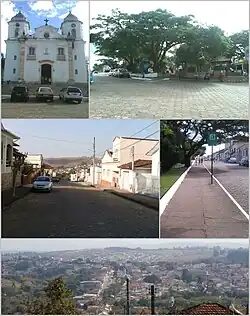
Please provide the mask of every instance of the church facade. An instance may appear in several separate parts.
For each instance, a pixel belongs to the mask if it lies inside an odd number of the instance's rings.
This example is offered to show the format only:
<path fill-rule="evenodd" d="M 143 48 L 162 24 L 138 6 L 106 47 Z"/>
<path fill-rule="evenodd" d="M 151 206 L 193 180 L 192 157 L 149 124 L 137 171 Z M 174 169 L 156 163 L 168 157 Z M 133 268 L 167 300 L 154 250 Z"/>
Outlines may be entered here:
<path fill-rule="evenodd" d="M 48 20 L 45 18 L 45 25 L 36 28 L 34 33 L 30 35 L 30 24 L 24 15 L 19 11 L 8 23 L 8 38 L 6 41 L 6 51 L 4 75 L 4 81 L 17 82 L 21 80 L 22 82 L 47 84 L 66 83 L 70 84 L 77 83 L 88 83 L 88 68 L 85 56 L 85 43 L 83 39 L 82 26 L 82 22 L 70 12 L 61 24 L 60 29 L 48 24 Z"/>

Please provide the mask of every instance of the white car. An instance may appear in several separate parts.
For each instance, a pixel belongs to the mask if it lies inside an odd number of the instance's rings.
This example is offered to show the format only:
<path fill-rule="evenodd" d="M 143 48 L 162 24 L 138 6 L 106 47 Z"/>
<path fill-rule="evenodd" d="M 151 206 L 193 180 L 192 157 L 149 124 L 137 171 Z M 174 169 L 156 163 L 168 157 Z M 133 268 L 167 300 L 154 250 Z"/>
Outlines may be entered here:
<path fill-rule="evenodd" d="M 53 102 L 54 100 L 54 94 L 53 90 L 49 87 L 39 87 L 36 91 L 36 100 L 38 101 L 43 100 L 47 101 L 48 100 Z"/>
<path fill-rule="evenodd" d="M 40 191 L 51 192 L 53 187 L 53 182 L 52 182 L 50 177 L 48 176 L 39 176 L 33 183 L 33 188 L 32 186 L 33 191 Z"/>
<path fill-rule="evenodd" d="M 59 99 L 65 102 L 75 101 L 80 104 L 81 103 L 83 99 L 83 95 L 81 90 L 77 87 L 69 86 L 69 87 L 61 89 L 59 92 Z"/>

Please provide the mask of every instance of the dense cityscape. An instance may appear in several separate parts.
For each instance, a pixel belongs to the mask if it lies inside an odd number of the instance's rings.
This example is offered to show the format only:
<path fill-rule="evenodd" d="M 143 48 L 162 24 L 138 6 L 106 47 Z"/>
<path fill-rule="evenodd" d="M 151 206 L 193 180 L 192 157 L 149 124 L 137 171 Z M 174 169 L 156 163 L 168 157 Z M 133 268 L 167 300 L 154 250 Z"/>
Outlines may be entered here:
<path fill-rule="evenodd" d="M 47 282 L 60 276 L 72 292 L 72 296 L 78 310 L 79 314 L 139 314 L 150 314 L 152 310 L 152 285 L 154 290 L 154 314 L 183 314 L 183 310 L 204 303 L 216 303 L 232 309 L 243 314 L 247 314 L 248 296 L 248 250 L 243 248 L 233 249 L 225 249 L 218 246 L 210 247 L 197 247 L 152 249 L 111 247 L 102 249 L 92 249 L 45 252 L 17 252 L 9 253 L 5 252 L 2 256 L 2 314 L 24 314 L 26 310 L 26 301 L 32 298 L 40 297 Z"/>

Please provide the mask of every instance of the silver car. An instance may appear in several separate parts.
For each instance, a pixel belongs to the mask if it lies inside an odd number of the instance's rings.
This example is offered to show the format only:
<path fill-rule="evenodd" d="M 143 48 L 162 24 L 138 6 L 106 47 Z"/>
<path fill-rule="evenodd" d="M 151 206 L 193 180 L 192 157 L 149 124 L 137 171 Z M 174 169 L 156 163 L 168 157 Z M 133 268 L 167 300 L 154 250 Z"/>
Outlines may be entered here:
<path fill-rule="evenodd" d="M 39 176 L 33 183 L 32 191 L 38 191 L 51 192 L 53 187 L 53 182 L 51 180 L 49 176 Z"/>
<path fill-rule="evenodd" d="M 54 94 L 53 90 L 49 87 L 39 87 L 36 91 L 36 100 L 38 101 L 42 100 L 46 100 L 47 102 L 47 100 L 52 101 L 54 100 Z"/>
<path fill-rule="evenodd" d="M 81 103 L 83 99 L 83 95 L 81 90 L 79 88 L 71 86 L 69 86 L 69 87 L 61 89 L 59 92 L 59 99 L 65 102 L 76 101 L 77 103 Z"/>

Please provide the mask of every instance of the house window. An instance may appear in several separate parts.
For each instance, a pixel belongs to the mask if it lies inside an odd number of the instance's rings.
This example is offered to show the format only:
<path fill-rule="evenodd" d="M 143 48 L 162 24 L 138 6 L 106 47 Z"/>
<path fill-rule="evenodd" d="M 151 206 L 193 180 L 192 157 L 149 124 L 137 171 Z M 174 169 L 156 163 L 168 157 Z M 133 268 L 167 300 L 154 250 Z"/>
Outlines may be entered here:
<path fill-rule="evenodd" d="M 44 55 L 48 55 L 48 48 L 45 48 L 44 53 Z"/>
<path fill-rule="evenodd" d="M 77 55 L 74 55 L 74 60 L 77 60 Z"/>
<path fill-rule="evenodd" d="M 64 55 L 64 48 L 58 48 L 58 55 Z"/>
<path fill-rule="evenodd" d="M 16 72 L 16 69 L 14 67 L 13 69 L 13 74 L 17 73 Z"/>
<path fill-rule="evenodd" d="M 72 37 L 75 38 L 76 38 L 76 30 L 74 29 L 72 29 Z"/>
<path fill-rule="evenodd" d="M 77 75 L 78 74 L 78 70 L 76 68 L 75 70 L 75 74 Z"/>
<path fill-rule="evenodd" d="M 35 55 L 35 48 L 33 47 L 29 47 L 29 55 Z"/>
<path fill-rule="evenodd" d="M 14 60 L 18 59 L 17 58 L 16 54 L 15 56 L 14 54 Z"/>

